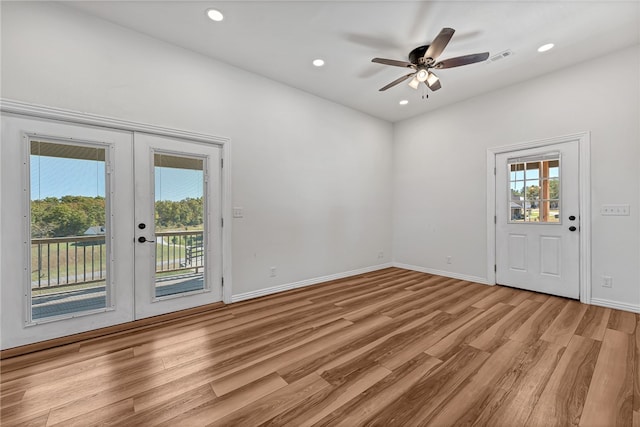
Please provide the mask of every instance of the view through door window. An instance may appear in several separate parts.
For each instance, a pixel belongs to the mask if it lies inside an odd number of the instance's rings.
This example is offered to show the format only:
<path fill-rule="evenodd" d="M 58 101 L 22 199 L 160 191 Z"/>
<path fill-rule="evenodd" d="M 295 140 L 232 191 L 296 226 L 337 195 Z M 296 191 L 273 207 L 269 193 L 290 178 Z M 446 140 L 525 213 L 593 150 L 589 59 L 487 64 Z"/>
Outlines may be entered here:
<path fill-rule="evenodd" d="M 162 297 L 205 289 L 204 281 L 206 253 L 205 224 L 205 208 L 206 204 L 205 189 L 204 158 L 181 156 L 156 152 L 154 156 L 155 198 L 156 275 L 155 284 L 155 297 Z"/>
<path fill-rule="evenodd" d="M 30 302 L 32 320 L 55 317 L 69 317 L 81 312 L 107 308 L 110 289 L 107 285 L 109 250 L 106 238 L 109 234 L 106 213 L 107 209 L 105 163 L 105 148 L 83 145 L 31 140 L 30 145 L 30 209 L 31 251 Z"/>
<path fill-rule="evenodd" d="M 510 197 L 509 206 L 510 212 L 509 217 L 511 223 L 560 223 L 560 158 L 558 153 L 528 158 L 510 159 L 508 163 L 509 173 Z"/>

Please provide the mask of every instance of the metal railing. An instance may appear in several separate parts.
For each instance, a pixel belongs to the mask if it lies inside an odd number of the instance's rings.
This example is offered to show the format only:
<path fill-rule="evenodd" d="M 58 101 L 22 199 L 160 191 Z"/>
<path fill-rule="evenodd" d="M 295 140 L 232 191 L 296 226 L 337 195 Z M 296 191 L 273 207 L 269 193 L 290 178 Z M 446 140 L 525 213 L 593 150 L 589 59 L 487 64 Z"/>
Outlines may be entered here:
<path fill-rule="evenodd" d="M 33 289 L 48 288 L 103 282 L 106 278 L 107 254 L 104 234 L 96 236 L 79 236 L 48 238 L 37 238 L 31 239 L 31 281 Z M 155 233 L 156 241 L 156 273 L 165 273 L 196 269 L 196 273 L 204 266 L 203 231 L 172 231 Z"/>
<path fill-rule="evenodd" d="M 102 281 L 106 278 L 106 247 L 104 234 L 95 236 L 77 236 L 53 238 L 41 238 L 31 239 L 31 270 L 32 288 L 41 288 Z"/>
<path fill-rule="evenodd" d="M 204 266 L 203 231 L 171 231 L 169 232 L 155 232 L 156 248 L 156 272 L 171 272 L 195 268 L 196 272 Z"/>

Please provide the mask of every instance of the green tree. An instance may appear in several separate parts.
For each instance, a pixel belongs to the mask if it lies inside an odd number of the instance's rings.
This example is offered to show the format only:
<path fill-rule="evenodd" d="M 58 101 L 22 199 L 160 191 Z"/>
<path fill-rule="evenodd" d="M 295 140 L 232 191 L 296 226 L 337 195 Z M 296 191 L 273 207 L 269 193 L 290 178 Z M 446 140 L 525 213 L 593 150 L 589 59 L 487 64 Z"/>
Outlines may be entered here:
<path fill-rule="evenodd" d="M 557 180 L 549 180 L 549 198 L 552 199 L 559 199 L 559 181 Z"/>
<path fill-rule="evenodd" d="M 163 229 L 178 229 L 186 227 L 197 227 L 203 224 L 203 198 L 187 198 L 179 201 L 156 201 L 155 206 L 155 214 L 156 226 Z"/>
<path fill-rule="evenodd" d="M 540 187 L 538 186 L 532 185 L 526 188 L 526 197 L 527 201 L 529 201 L 531 205 L 531 207 L 535 209 L 537 206 L 537 201 L 539 198 L 540 191 Z"/>
<path fill-rule="evenodd" d="M 55 237 L 83 235 L 88 228 L 105 225 L 105 212 L 106 200 L 102 197 L 68 196 L 58 198 L 52 197 L 31 201 L 31 223 L 32 237 Z M 155 208 L 156 226 L 161 229 L 180 229 L 186 227 L 201 227 L 203 223 L 203 197 L 198 198 L 188 198 L 178 201 L 156 201 Z"/>
<path fill-rule="evenodd" d="M 82 235 L 91 226 L 103 226 L 105 222 L 105 199 L 101 197 L 69 196 L 64 196 L 59 199 L 54 197 L 31 201 L 31 223 L 32 237 L 56 237 Z"/>
<path fill-rule="evenodd" d="M 53 227 L 52 232 L 54 237 L 72 236 L 80 234 L 86 230 L 88 222 L 87 215 L 83 212 L 73 208 L 67 204 L 58 204 L 47 211 L 42 220 Z"/>

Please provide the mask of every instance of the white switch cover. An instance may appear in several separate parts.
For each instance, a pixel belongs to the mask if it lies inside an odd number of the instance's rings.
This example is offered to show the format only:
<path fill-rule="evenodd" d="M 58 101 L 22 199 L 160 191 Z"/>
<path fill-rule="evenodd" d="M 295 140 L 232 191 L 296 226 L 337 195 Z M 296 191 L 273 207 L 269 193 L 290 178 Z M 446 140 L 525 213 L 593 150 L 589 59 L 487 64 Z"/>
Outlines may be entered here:
<path fill-rule="evenodd" d="M 243 218 L 243 208 L 241 207 L 233 207 L 233 218 Z"/>
<path fill-rule="evenodd" d="M 630 216 L 630 206 L 627 204 L 617 204 L 615 205 L 602 205 L 601 210 L 601 214 L 605 216 Z"/>

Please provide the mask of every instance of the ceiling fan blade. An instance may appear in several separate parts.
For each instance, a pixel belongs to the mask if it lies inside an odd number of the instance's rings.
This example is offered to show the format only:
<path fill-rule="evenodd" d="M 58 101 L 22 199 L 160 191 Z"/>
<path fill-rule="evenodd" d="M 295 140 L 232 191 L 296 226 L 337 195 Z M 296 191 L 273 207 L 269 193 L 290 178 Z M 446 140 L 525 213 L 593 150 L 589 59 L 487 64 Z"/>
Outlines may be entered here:
<path fill-rule="evenodd" d="M 414 65 L 409 62 L 396 60 L 380 58 L 373 58 L 371 62 L 394 66 L 407 68 L 414 67 Z"/>
<path fill-rule="evenodd" d="M 417 77 L 413 76 L 415 77 L 410 81 L 408 85 L 415 90 L 417 90 L 420 83 L 420 82 Z"/>
<path fill-rule="evenodd" d="M 455 30 L 451 28 L 443 28 L 430 45 L 423 57 L 426 59 L 427 58 L 437 59 L 443 51 L 448 44 L 453 35 Z"/>
<path fill-rule="evenodd" d="M 383 87 L 378 90 L 380 91 L 384 91 L 406 80 L 415 74 L 416 73 L 411 73 L 397 79 Z"/>
<path fill-rule="evenodd" d="M 439 69 L 443 69 L 456 67 L 470 64 L 485 61 L 489 56 L 489 52 L 485 52 L 483 53 L 473 54 L 457 57 L 447 59 L 437 63 L 434 66 L 434 68 Z"/>
<path fill-rule="evenodd" d="M 439 90 L 441 88 L 441 84 L 439 78 L 433 73 L 429 72 L 429 74 L 425 82 L 426 85 L 433 91 Z"/>

